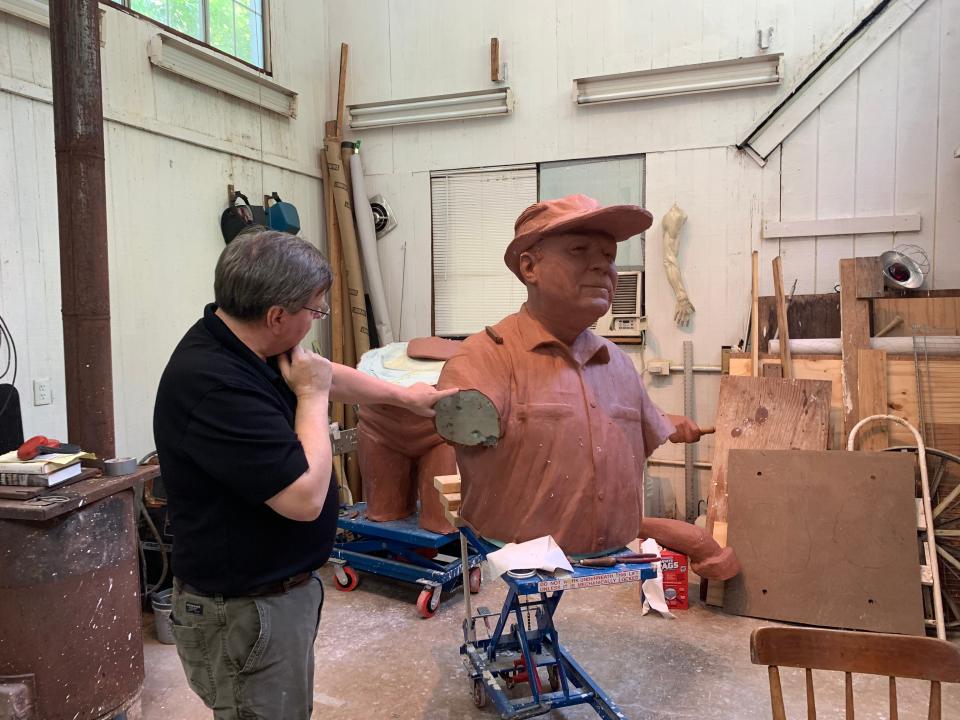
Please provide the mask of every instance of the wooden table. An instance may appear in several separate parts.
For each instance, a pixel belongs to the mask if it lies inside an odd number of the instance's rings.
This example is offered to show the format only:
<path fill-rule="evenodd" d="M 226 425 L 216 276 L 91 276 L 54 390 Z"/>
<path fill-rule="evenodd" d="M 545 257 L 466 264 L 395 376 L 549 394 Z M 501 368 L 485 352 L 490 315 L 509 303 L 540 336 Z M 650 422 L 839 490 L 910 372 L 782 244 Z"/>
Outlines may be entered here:
<path fill-rule="evenodd" d="M 64 487 L 53 487 L 42 494 L 28 500 L 0 499 L 0 519 L 8 519 L 42 521 L 57 517 L 111 495 L 131 488 L 138 483 L 155 478 L 160 475 L 160 467 L 156 465 L 139 466 L 135 472 L 127 475 L 94 477 L 77 482 Z"/>

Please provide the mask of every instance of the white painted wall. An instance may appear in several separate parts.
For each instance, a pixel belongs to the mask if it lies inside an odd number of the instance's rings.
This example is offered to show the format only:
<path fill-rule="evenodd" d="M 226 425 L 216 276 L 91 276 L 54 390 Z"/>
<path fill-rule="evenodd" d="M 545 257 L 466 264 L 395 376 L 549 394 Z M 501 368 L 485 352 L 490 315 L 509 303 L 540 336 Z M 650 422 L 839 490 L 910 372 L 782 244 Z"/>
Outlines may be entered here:
<path fill-rule="evenodd" d="M 139 456 L 152 449 L 152 410 L 157 382 L 172 349 L 212 297 L 213 266 L 223 246 L 218 217 L 226 203 L 226 184 L 233 183 L 254 201 L 275 190 L 298 207 L 305 238 L 322 242 L 322 203 L 319 164 L 323 120 L 327 113 L 326 37 L 324 4 L 271 0 L 274 80 L 299 93 L 297 118 L 290 120 L 150 66 L 146 43 L 158 30 L 157 26 L 105 5 L 103 70 L 112 336 L 117 452 Z M 19 353 L 18 387 L 23 407 L 25 433 L 66 437 L 66 426 L 55 169 L 48 31 L 43 27 L 0 13 L 0 224 L 0 310 L 17 342 Z M 53 405 L 33 407 L 30 382 L 39 376 L 53 379 Z"/>
<path fill-rule="evenodd" d="M 516 96 L 516 111 L 511 117 L 379 129 L 354 133 L 361 140 L 369 193 L 384 193 L 395 209 L 400 226 L 379 242 L 392 323 L 405 339 L 431 333 L 429 171 L 641 153 L 646 154 L 646 204 L 658 220 L 647 234 L 647 310 L 650 326 L 646 356 L 682 361 L 682 341 L 693 340 L 696 364 L 718 364 L 722 345 L 735 345 L 745 332 L 749 309 L 751 249 L 762 250 L 762 291 L 771 293 L 770 259 L 782 250 L 787 283 L 798 277 L 797 292 L 828 292 L 836 281 L 838 258 L 890 248 L 893 238 L 761 241 L 762 218 L 788 220 L 921 211 L 925 227 L 918 242 L 935 251 L 935 287 L 960 286 L 959 163 L 950 156 L 960 141 L 958 98 L 960 5 L 953 0 L 929 0 L 864 68 L 798 129 L 763 169 L 732 147 L 827 47 L 875 3 L 871 0 L 741 0 L 737 2 L 624 0 L 541 0 L 452 3 L 441 0 L 355 0 L 330 3 L 328 34 L 331 94 L 340 42 L 351 45 L 347 103 L 360 103 L 490 88 L 488 39 L 499 36 L 509 84 Z M 756 31 L 773 26 L 772 52 L 784 52 L 786 82 L 780 87 L 579 108 L 571 101 L 572 78 L 758 54 Z M 675 200 L 688 214 L 679 260 L 697 313 L 691 327 L 679 330 L 672 323 L 674 299 L 663 273 L 659 219 Z M 713 420 L 718 387 L 717 375 L 696 376 L 695 417 L 705 425 Z M 682 408 L 682 382 L 676 377 L 647 379 L 653 397 L 674 413 Z M 651 475 L 674 481 L 682 509 L 682 470 L 652 467 Z M 657 456 L 681 459 L 682 448 L 667 446 Z M 713 444 L 701 442 L 700 456 L 709 459 Z"/>
<path fill-rule="evenodd" d="M 923 228 L 917 233 L 773 240 L 761 242 L 761 266 L 766 269 L 778 251 L 783 257 L 784 278 L 789 288 L 796 277 L 798 293 L 830 293 L 839 281 L 838 260 L 845 257 L 876 255 L 906 242 L 922 247 L 930 259 L 932 272 L 926 288 L 960 288 L 960 162 L 951 156 L 960 138 L 960 6 L 955 0 L 927 0 L 916 13 L 789 136 L 764 169 L 764 219 L 804 220 L 877 215 L 921 214 Z M 773 294 L 772 275 L 764 273 L 761 288 L 764 294 Z"/>

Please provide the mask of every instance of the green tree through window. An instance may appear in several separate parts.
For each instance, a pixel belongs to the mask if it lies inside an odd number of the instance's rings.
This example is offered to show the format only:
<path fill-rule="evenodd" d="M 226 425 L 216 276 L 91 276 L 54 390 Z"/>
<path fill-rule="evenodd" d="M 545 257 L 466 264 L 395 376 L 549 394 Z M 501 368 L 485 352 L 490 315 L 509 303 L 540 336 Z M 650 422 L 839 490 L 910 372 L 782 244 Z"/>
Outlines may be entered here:
<path fill-rule="evenodd" d="M 258 67 L 264 67 L 263 14 L 263 0 L 125 0 L 126 4 L 134 10 L 161 23 Z"/>

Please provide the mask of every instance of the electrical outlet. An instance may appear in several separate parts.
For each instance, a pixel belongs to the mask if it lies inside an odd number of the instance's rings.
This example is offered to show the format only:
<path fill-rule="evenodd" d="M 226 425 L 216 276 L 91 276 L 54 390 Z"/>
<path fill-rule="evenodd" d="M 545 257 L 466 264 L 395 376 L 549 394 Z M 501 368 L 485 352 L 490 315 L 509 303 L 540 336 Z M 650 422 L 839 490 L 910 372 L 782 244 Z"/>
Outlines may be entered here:
<path fill-rule="evenodd" d="M 48 405 L 52 403 L 52 386 L 49 378 L 38 378 L 33 381 L 33 390 L 34 406 Z"/>

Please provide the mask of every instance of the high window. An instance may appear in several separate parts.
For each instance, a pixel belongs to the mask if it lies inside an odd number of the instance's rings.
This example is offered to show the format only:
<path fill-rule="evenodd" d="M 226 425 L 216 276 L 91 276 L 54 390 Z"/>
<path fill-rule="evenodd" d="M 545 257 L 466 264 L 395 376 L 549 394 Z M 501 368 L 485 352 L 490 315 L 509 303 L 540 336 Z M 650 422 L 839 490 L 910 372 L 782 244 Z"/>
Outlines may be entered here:
<path fill-rule="evenodd" d="M 122 0 L 123 5 L 174 30 L 194 38 L 260 69 L 267 69 L 265 46 L 265 5 L 268 0 Z"/>

